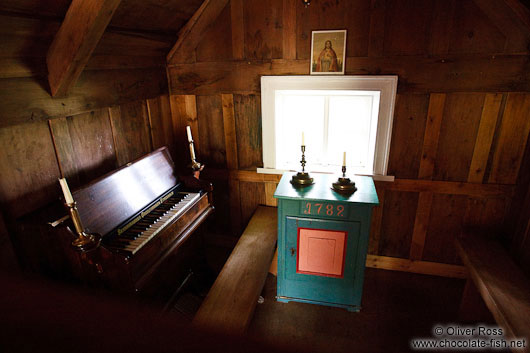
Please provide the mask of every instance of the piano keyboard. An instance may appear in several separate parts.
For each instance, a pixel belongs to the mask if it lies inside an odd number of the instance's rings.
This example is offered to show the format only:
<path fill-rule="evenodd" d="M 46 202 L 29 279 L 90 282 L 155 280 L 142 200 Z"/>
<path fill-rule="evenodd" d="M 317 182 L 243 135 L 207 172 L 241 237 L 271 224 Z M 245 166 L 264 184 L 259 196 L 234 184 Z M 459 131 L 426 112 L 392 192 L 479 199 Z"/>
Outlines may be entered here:
<path fill-rule="evenodd" d="M 133 254 L 137 252 L 160 232 L 167 225 L 179 217 L 191 207 L 200 197 L 200 193 L 177 193 L 165 201 L 123 233 L 117 236 L 108 243 L 109 248 L 127 252 Z"/>

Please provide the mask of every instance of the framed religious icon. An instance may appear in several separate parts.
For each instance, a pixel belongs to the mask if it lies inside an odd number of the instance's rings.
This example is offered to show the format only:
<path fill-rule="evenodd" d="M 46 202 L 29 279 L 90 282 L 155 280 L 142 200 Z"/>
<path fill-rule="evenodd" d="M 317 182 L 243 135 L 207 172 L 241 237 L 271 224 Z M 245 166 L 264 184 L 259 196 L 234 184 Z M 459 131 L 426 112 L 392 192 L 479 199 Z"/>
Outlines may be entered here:
<path fill-rule="evenodd" d="M 327 30 L 323 31 L 312 31 L 310 73 L 317 75 L 343 75 L 345 71 L 346 43 L 346 30 Z"/>

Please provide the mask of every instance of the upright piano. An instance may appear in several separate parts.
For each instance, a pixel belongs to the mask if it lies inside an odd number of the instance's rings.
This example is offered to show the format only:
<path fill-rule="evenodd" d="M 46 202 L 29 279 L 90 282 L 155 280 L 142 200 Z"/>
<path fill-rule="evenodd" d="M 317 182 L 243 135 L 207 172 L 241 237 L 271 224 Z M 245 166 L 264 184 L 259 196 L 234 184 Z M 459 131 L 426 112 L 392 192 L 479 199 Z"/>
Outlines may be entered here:
<path fill-rule="evenodd" d="M 174 165 L 167 148 L 163 147 L 96 180 L 74 191 L 73 195 L 85 232 L 95 234 L 100 240 L 99 245 L 89 250 L 80 250 L 73 247 L 72 242 L 77 236 L 64 204 L 59 201 L 20 219 L 17 223 L 16 247 L 24 264 L 30 269 L 63 279 L 83 282 L 89 285 L 127 293 L 139 292 L 147 296 L 156 296 L 158 300 L 168 296 L 179 285 L 189 272 L 197 252 L 192 240 L 194 232 L 206 219 L 213 210 L 212 197 L 212 185 L 191 176 L 177 178 Z"/>

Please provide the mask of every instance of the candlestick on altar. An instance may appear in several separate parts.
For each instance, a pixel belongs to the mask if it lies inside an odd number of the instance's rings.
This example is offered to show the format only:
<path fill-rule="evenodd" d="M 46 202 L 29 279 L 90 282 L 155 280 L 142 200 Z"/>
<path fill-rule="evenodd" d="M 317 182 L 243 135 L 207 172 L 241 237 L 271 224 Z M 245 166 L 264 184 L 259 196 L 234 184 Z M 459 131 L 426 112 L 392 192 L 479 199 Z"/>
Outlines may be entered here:
<path fill-rule="evenodd" d="M 350 180 L 351 179 L 346 177 L 346 152 L 343 152 L 342 177 L 339 177 L 337 181 L 334 183 L 332 183 L 332 189 L 337 192 L 346 194 L 350 194 L 356 191 L 355 183 Z"/>
<path fill-rule="evenodd" d="M 298 186 L 303 187 L 308 186 L 313 184 L 313 179 L 305 170 L 306 161 L 305 158 L 305 152 L 306 146 L 302 144 L 301 148 L 302 154 L 301 164 L 302 166 L 302 171 L 297 173 L 297 174 L 292 176 L 291 184 L 294 186 Z M 304 138 L 304 136 L 302 132 L 302 141 Z"/>

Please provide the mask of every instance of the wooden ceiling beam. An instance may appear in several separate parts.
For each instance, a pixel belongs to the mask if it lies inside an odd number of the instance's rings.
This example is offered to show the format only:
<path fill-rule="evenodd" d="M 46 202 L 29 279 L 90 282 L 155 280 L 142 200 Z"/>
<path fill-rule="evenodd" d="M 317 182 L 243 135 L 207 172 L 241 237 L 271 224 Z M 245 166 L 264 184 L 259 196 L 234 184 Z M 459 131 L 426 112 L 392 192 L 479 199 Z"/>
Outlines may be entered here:
<path fill-rule="evenodd" d="M 218 17 L 227 4 L 229 0 L 205 0 L 199 8 L 178 34 L 178 38 L 175 44 L 167 56 L 167 61 L 169 64 L 173 64 L 189 62 L 193 55 L 194 51 L 198 45 L 200 40 L 208 29 Z"/>
<path fill-rule="evenodd" d="M 48 78 L 52 97 L 66 96 L 70 88 L 74 85 L 87 63 L 103 34 L 121 0 L 73 0 L 59 29 L 47 53 Z"/>
<path fill-rule="evenodd" d="M 519 0 L 474 0 L 475 3 L 493 23 L 507 38 L 506 49 L 521 48 L 526 48 L 530 40 L 530 10 L 523 5 Z"/>

